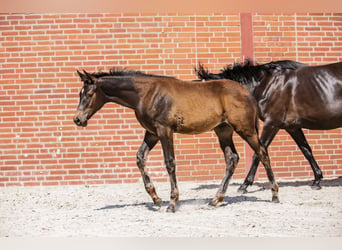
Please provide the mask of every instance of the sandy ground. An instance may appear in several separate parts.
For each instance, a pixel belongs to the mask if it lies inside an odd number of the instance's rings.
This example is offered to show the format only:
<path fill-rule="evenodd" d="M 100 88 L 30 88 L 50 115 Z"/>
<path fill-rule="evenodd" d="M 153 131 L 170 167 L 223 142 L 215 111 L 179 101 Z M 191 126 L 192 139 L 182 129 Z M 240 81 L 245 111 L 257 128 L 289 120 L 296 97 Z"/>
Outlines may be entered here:
<path fill-rule="evenodd" d="M 271 193 L 268 187 L 268 183 L 258 182 L 249 188 L 249 193 L 243 195 L 237 192 L 238 185 L 242 181 L 234 181 L 229 185 L 226 198 L 220 207 L 214 208 L 207 205 L 216 192 L 219 182 L 179 182 L 180 202 L 176 213 L 165 213 L 169 198 L 169 183 L 155 183 L 159 196 L 164 200 L 162 208 L 158 210 L 154 207 L 150 198 L 145 192 L 143 183 L 94 186 L 23 187 L 14 187 L 0 188 L 0 237 L 96 237 L 100 236 L 113 237 L 124 237 L 128 236 L 139 237 L 219 237 L 244 236 L 261 237 L 265 236 L 298 237 L 342 237 L 342 178 L 322 181 L 322 189 L 318 191 L 311 190 L 310 185 L 311 181 L 301 181 L 279 182 L 280 188 L 280 204 L 270 203 Z"/>

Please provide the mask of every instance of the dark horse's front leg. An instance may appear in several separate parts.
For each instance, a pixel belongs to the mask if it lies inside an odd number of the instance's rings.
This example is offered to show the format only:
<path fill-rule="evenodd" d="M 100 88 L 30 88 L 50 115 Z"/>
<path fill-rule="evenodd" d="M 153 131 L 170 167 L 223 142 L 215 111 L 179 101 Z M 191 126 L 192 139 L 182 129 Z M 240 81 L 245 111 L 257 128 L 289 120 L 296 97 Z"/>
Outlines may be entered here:
<path fill-rule="evenodd" d="M 157 194 L 154 186 L 150 179 L 150 178 L 145 168 L 145 164 L 149 153 L 159 140 L 160 139 L 156 136 L 146 131 L 145 135 L 144 140 L 137 154 L 137 164 L 139 169 L 141 173 L 145 188 L 147 192 L 151 197 L 155 205 L 160 207 L 162 205 L 162 201 L 158 196 Z"/>
<path fill-rule="evenodd" d="M 255 155 L 254 153 L 252 163 L 249 171 L 242 185 L 239 187 L 238 191 L 243 193 L 247 193 L 247 190 L 248 186 L 253 184 L 255 176 L 260 160 L 256 153 Z M 266 123 L 265 122 L 263 129 L 260 139 L 261 144 L 265 147 L 266 151 L 272 141 L 279 130 L 279 128 L 273 126 Z"/>
<path fill-rule="evenodd" d="M 174 212 L 176 211 L 176 207 L 179 197 L 179 193 L 177 185 L 176 174 L 175 169 L 176 171 L 176 169 L 173 140 L 173 131 L 169 128 L 160 126 L 158 129 L 158 135 L 161 142 L 162 147 L 164 156 L 164 160 L 166 165 L 167 171 L 169 175 L 171 187 L 170 202 L 167 208 L 167 212 Z"/>
<path fill-rule="evenodd" d="M 321 189 L 320 182 L 323 177 L 323 176 L 322 172 L 313 156 L 311 147 L 309 145 L 302 130 L 303 129 L 298 129 L 294 130 L 286 130 L 291 136 L 294 140 L 311 166 L 312 169 L 314 173 L 315 179 L 312 185 L 312 189 L 316 189 L 317 190 Z"/>

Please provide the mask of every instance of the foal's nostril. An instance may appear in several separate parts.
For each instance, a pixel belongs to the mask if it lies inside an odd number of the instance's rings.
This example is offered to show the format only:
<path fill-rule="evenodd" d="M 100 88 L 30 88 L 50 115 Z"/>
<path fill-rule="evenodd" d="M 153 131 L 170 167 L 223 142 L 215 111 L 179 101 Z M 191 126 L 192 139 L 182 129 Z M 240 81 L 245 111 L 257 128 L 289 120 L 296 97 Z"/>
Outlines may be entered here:
<path fill-rule="evenodd" d="M 80 125 L 81 123 L 80 119 L 78 117 L 74 117 L 74 122 L 76 125 Z"/>
<path fill-rule="evenodd" d="M 87 120 L 82 121 L 79 117 L 75 116 L 73 119 L 74 123 L 78 126 L 86 127 L 87 125 Z"/>

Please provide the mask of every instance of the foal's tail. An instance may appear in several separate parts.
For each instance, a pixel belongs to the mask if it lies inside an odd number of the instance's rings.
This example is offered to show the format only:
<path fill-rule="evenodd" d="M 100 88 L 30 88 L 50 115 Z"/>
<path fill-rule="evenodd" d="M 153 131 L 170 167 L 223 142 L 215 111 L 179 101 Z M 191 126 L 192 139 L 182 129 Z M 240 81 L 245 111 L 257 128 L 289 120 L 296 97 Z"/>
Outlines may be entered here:
<path fill-rule="evenodd" d="M 260 115 L 259 112 L 260 112 L 258 108 L 258 105 L 254 97 L 252 97 L 254 102 L 254 104 L 256 108 L 256 115 L 254 123 L 255 123 L 255 129 L 259 138 L 260 138 L 259 135 L 259 119 Z"/>
<path fill-rule="evenodd" d="M 253 95 L 249 93 L 249 103 L 252 108 L 254 112 L 255 117 L 254 124 L 255 130 L 258 136 L 259 139 L 259 110 L 257 102 Z"/>

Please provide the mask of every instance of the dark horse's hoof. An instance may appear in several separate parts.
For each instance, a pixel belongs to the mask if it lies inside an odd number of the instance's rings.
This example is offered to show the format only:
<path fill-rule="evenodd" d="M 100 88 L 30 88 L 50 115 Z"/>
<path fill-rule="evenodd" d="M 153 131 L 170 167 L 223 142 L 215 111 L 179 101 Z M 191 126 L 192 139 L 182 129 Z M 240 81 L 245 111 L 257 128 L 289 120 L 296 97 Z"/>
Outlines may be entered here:
<path fill-rule="evenodd" d="M 311 189 L 315 190 L 319 190 L 322 189 L 320 185 L 321 184 L 316 184 L 314 183 L 311 187 Z"/>
<path fill-rule="evenodd" d="M 318 180 L 314 180 L 311 186 L 312 189 L 315 190 L 320 190 L 321 188 L 320 183 L 320 179 Z"/>
<path fill-rule="evenodd" d="M 244 194 L 248 193 L 247 189 L 248 185 L 244 184 L 242 184 L 238 189 L 237 191 L 240 193 Z"/>

